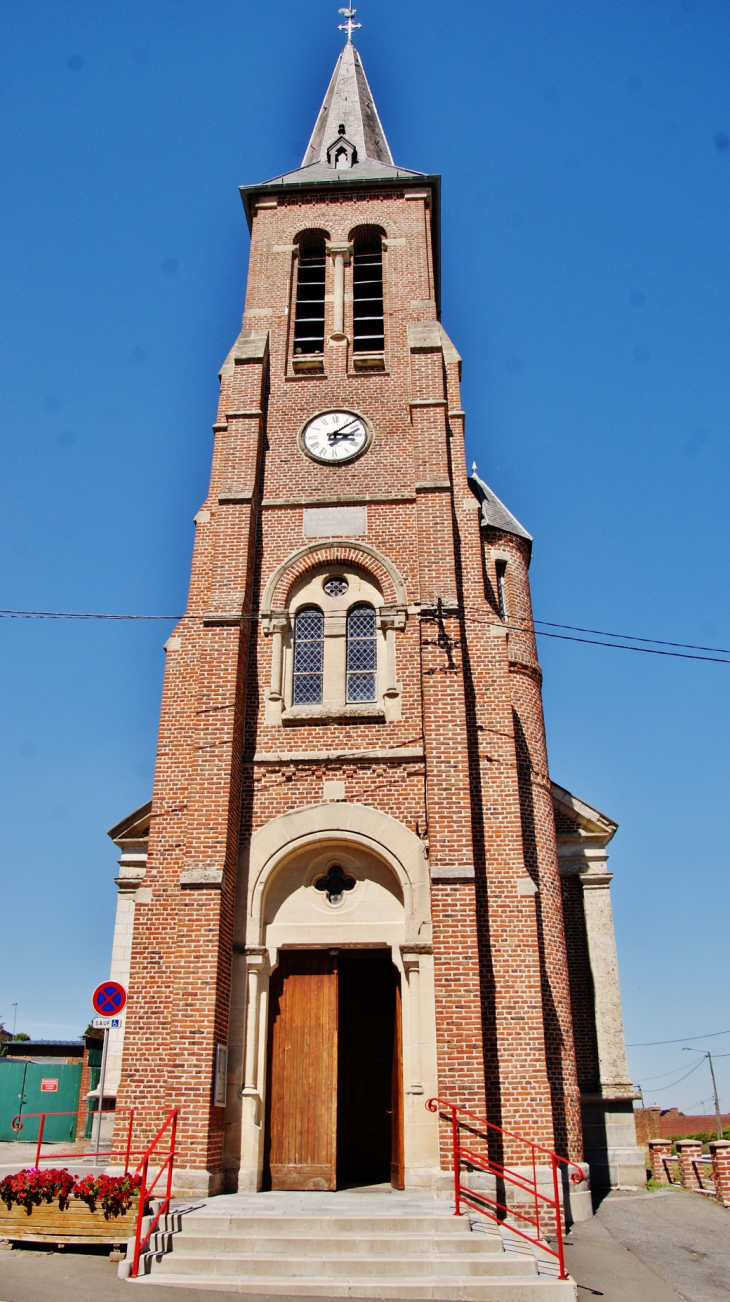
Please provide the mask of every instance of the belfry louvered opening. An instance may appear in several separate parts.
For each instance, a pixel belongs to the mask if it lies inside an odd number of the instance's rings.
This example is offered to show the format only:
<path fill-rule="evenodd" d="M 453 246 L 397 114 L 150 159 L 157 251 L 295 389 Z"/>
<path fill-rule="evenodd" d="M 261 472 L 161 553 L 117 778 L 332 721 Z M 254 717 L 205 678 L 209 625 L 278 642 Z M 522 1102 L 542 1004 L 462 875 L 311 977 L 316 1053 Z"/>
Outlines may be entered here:
<path fill-rule="evenodd" d="M 319 231 L 309 231 L 303 233 L 297 242 L 299 247 L 294 334 L 294 357 L 315 359 L 322 356 L 324 350 L 326 253 L 325 249 L 326 233 Z"/>
<path fill-rule="evenodd" d="M 294 634 L 294 652 L 292 701 L 293 705 L 310 704 L 321 704 L 323 697 L 324 638 L 324 619 L 322 611 L 315 607 L 308 607 L 299 611 L 295 617 Z"/>
<path fill-rule="evenodd" d="M 354 234 L 353 241 L 354 251 L 353 262 L 353 353 L 382 353 L 384 349 L 384 310 L 382 233 L 376 228 L 366 228 Z"/>

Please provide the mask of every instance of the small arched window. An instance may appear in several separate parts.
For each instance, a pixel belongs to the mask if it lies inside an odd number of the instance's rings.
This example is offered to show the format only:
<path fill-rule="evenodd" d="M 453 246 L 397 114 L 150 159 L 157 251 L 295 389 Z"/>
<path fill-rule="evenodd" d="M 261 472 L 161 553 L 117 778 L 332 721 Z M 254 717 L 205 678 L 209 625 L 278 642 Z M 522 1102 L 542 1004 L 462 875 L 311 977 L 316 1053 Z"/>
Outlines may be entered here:
<path fill-rule="evenodd" d="M 383 285 L 382 237 L 377 228 L 366 228 L 354 237 L 353 277 L 353 353 L 375 353 L 384 351 L 384 308 Z"/>
<path fill-rule="evenodd" d="M 496 559 L 496 573 L 497 595 L 499 615 L 501 620 L 506 622 L 507 616 L 507 596 L 506 589 L 507 561 L 500 559 Z"/>
<path fill-rule="evenodd" d="M 311 231 L 303 234 L 299 240 L 299 251 L 294 331 L 294 355 L 302 357 L 323 354 L 325 322 L 325 277 L 326 269 L 325 232 Z"/>
<path fill-rule="evenodd" d="M 323 694 L 324 626 L 322 611 L 314 607 L 308 607 L 299 611 L 295 616 L 294 637 L 293 688 L 292 699 L 293 704 L 322 704 Z"/>
<path fill-rule="evenodd" d="M 347 615 L 347 703 L 376 701 L 377 697 L 377 663 L 376 618 L 374 608 L 364 605 L 355 606 Z"/>

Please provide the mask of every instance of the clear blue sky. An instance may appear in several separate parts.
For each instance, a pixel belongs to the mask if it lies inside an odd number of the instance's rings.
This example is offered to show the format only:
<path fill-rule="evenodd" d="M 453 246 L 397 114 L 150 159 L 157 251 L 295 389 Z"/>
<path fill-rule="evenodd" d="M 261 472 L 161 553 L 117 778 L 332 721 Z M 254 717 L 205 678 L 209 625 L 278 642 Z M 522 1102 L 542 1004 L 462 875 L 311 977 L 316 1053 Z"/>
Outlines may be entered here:
<path fill-rule="evenodd" d="M 443 321 L 463 355 L 469 457 L 536 539 L 532 573 L 535 613 L 541 619 L 691 643 L 729 647 L 727 516 L 729 361 L 730 13 L 725 0 L 495 0 L 477 6 L 361 0 L 357 40 L 397 162 L 443 176 Z M 175 614 L 184 609 L 195 513 L 206 491 L 219 366 L 240 326 L 248 239 L 237 187 L 298 165 L 341 43 L 335 0 L 295 0 L 285 6 L 230 0 L 4 0 L 0 12 L 2 366 L 1 373 L 3 607 Z M 552 776 L 621 823 L 612 851 L 614 902 L 628 1042 L 680 1039 L 730 1054 L 730 1035 L 706 1042 L 690 1036 L 728 1029 L 727 711 L 730 667 L 541 639 Z M 88 1022 L 90 989 L 107 975 L 115 898 L 115 852 L 104 830 L 150 797 L 166 625 L 0 620 L 4 811 L 0 1015 L 37 1036 L 77 1035 Z M 631 1071 L 653 1101 L 690 1108 L 710 1095 L 704 1066 L 674 1089 L 671 1082 L 693 1063 L 680 1045 L 631 1050 Z M 730 1109 L 730 1057 L 717 1061 L 725 1107 Z"/>

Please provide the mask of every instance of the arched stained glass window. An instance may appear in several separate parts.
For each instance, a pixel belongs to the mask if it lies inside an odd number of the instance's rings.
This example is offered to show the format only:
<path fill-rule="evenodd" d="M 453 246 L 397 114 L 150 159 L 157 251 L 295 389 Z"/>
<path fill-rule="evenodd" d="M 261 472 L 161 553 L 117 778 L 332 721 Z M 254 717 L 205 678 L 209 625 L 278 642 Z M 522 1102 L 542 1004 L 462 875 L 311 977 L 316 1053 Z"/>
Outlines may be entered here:
<path fill-rule="evenodd" d="M 314 607 L 308 607 L 296 613 L 294 633 L 293 704 L 321 704 L 323 697 L 323 673 L 324 629 L 322 612 Z"/>
<path fill-rule="evenodd" d="M 377 697 L 377 664 L 376 619 L 374 608 L 363 605 L 355 606 L 349 613 L 347 620 L 347 699 L 348 703 L 376 701 Z"/>

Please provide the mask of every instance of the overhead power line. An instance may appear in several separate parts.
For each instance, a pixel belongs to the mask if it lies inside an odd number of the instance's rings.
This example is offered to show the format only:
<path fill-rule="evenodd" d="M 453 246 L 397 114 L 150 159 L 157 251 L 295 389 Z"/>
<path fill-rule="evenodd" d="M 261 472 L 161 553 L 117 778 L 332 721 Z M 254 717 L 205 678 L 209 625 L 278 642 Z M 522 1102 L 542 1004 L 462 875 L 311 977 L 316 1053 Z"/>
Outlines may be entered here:
<path fill-rule="evenodd" d="M 660 1092 L 664 1092 L 668 1090 L 673 1089 L 680 1083 L 686 1079 L 704 1063 L 704 1058 L 701 1058 L 690 1070 L 673 1082 L 668 1085 L 665 1085 L 658 1088 L 654 1088 L 647 1091 L 651 1094 L 655 1094 Z"/>
<path fill-rule="evenodd" d="M 81 620 L 104 620 L 127 621 L 132 620 L 175 621 L 183 617 L 176 615 L 120 614 L 100 613 L 90 613 L 51 611 L 42 611 L 7 609 L 1 609 L 0 618 L 60 619 Z"/>
<path fill-rule="evenodd" d="M 636 641 L 671 647 L 714 652 L 730 656 L 730 649 L 704 646 L 700 646 L 644 637 L 636 635 L 612 633 L 601 630 L 559 624 L 535 618 L 534 623 L 546 625 L 547 627 L 567 629 L 572 631 L 586 633 L 615 638 L 621 638 L 631 641 Z"/>
<path fill-rule="evenodd" d="M 662 1045 L 680 1043 L 689 1039 L 706 1038 L 715 1038 L 730 1034 L 730 1030 L 721 1032 L 685 1035 L 676 1039 L 650 1042 L 639 1042 L 631 1044 L 627 1044 L 626 1047 L 653 1047 L 658 1045 Z"/>
<path fill-rule="evenodd" d="M 673 1075 L 684 1070 L 684 1062 L 682 1067 L 677 1067 L 651 1078 L 645 1078 L 642 1074 L 642 1081 L 645 1080 L 650 1085 L 657 1080 L 666 1079 L 666 1077 Z M 730 1054 L 713 1054 L 713 1058 L 717 1059 L 726 1057 L 730 1057 Z M 702 1052 L 701 1050 L 697 1050 L 698 1052 Z"/>
<path fill-rule="evenodd" d="M 600 637 L 627 638 L 654 644 L 650 646 L 633 646 L 620 641 L 608 642 L 586 637 L 577 637 L 567 633 L 550 632 L 527 624 L 522 625 L 506 624 L 507 628 L 517 632 L 532 632 L 537 636 L 569 641 L 586 645 L 594 645 L 673 658 L 697 660 L 713 663 L 730 663 L 730 650 L 697 646 L 622 634 L 607 633 L 544 621 L 535 621 L 556 628 L 570 629 L 580 632 L 597 632 Z M 196 616 L 129 614 L 86 612 L 41 611 L 16 609 L 0 609 L 0 618 L 19 619 L 109 620 L 114 621 L 176 621 Z M 469 623 L 491 624 L 495 622 L 473 614 L 466 608 L 459 612 Z M 685 651 L 656 649 L 660 646 L 685 647 Z M 692 652 L 723 651 L 723 657 Z M 422 618 L 431 620 L 437 617 L 430 612 L 422 614 Z M 248 618 L 257 621 L 260 616 L 252 613 Z"/>
<path fill-rule="evenodd" d="M 730 657 L 725 658 L 674 651 L 664 651 L 648 646 L 634 646 L 619 642 L 613 643 L 586 638 L 573 637 L 566 634 L 550 633 L 534 628 L 534 633 L 538 636 L 554 638 L 583 644 L 600 646 L 674 658 L 680 658 L 713 663 L 730 663 Z"/>

